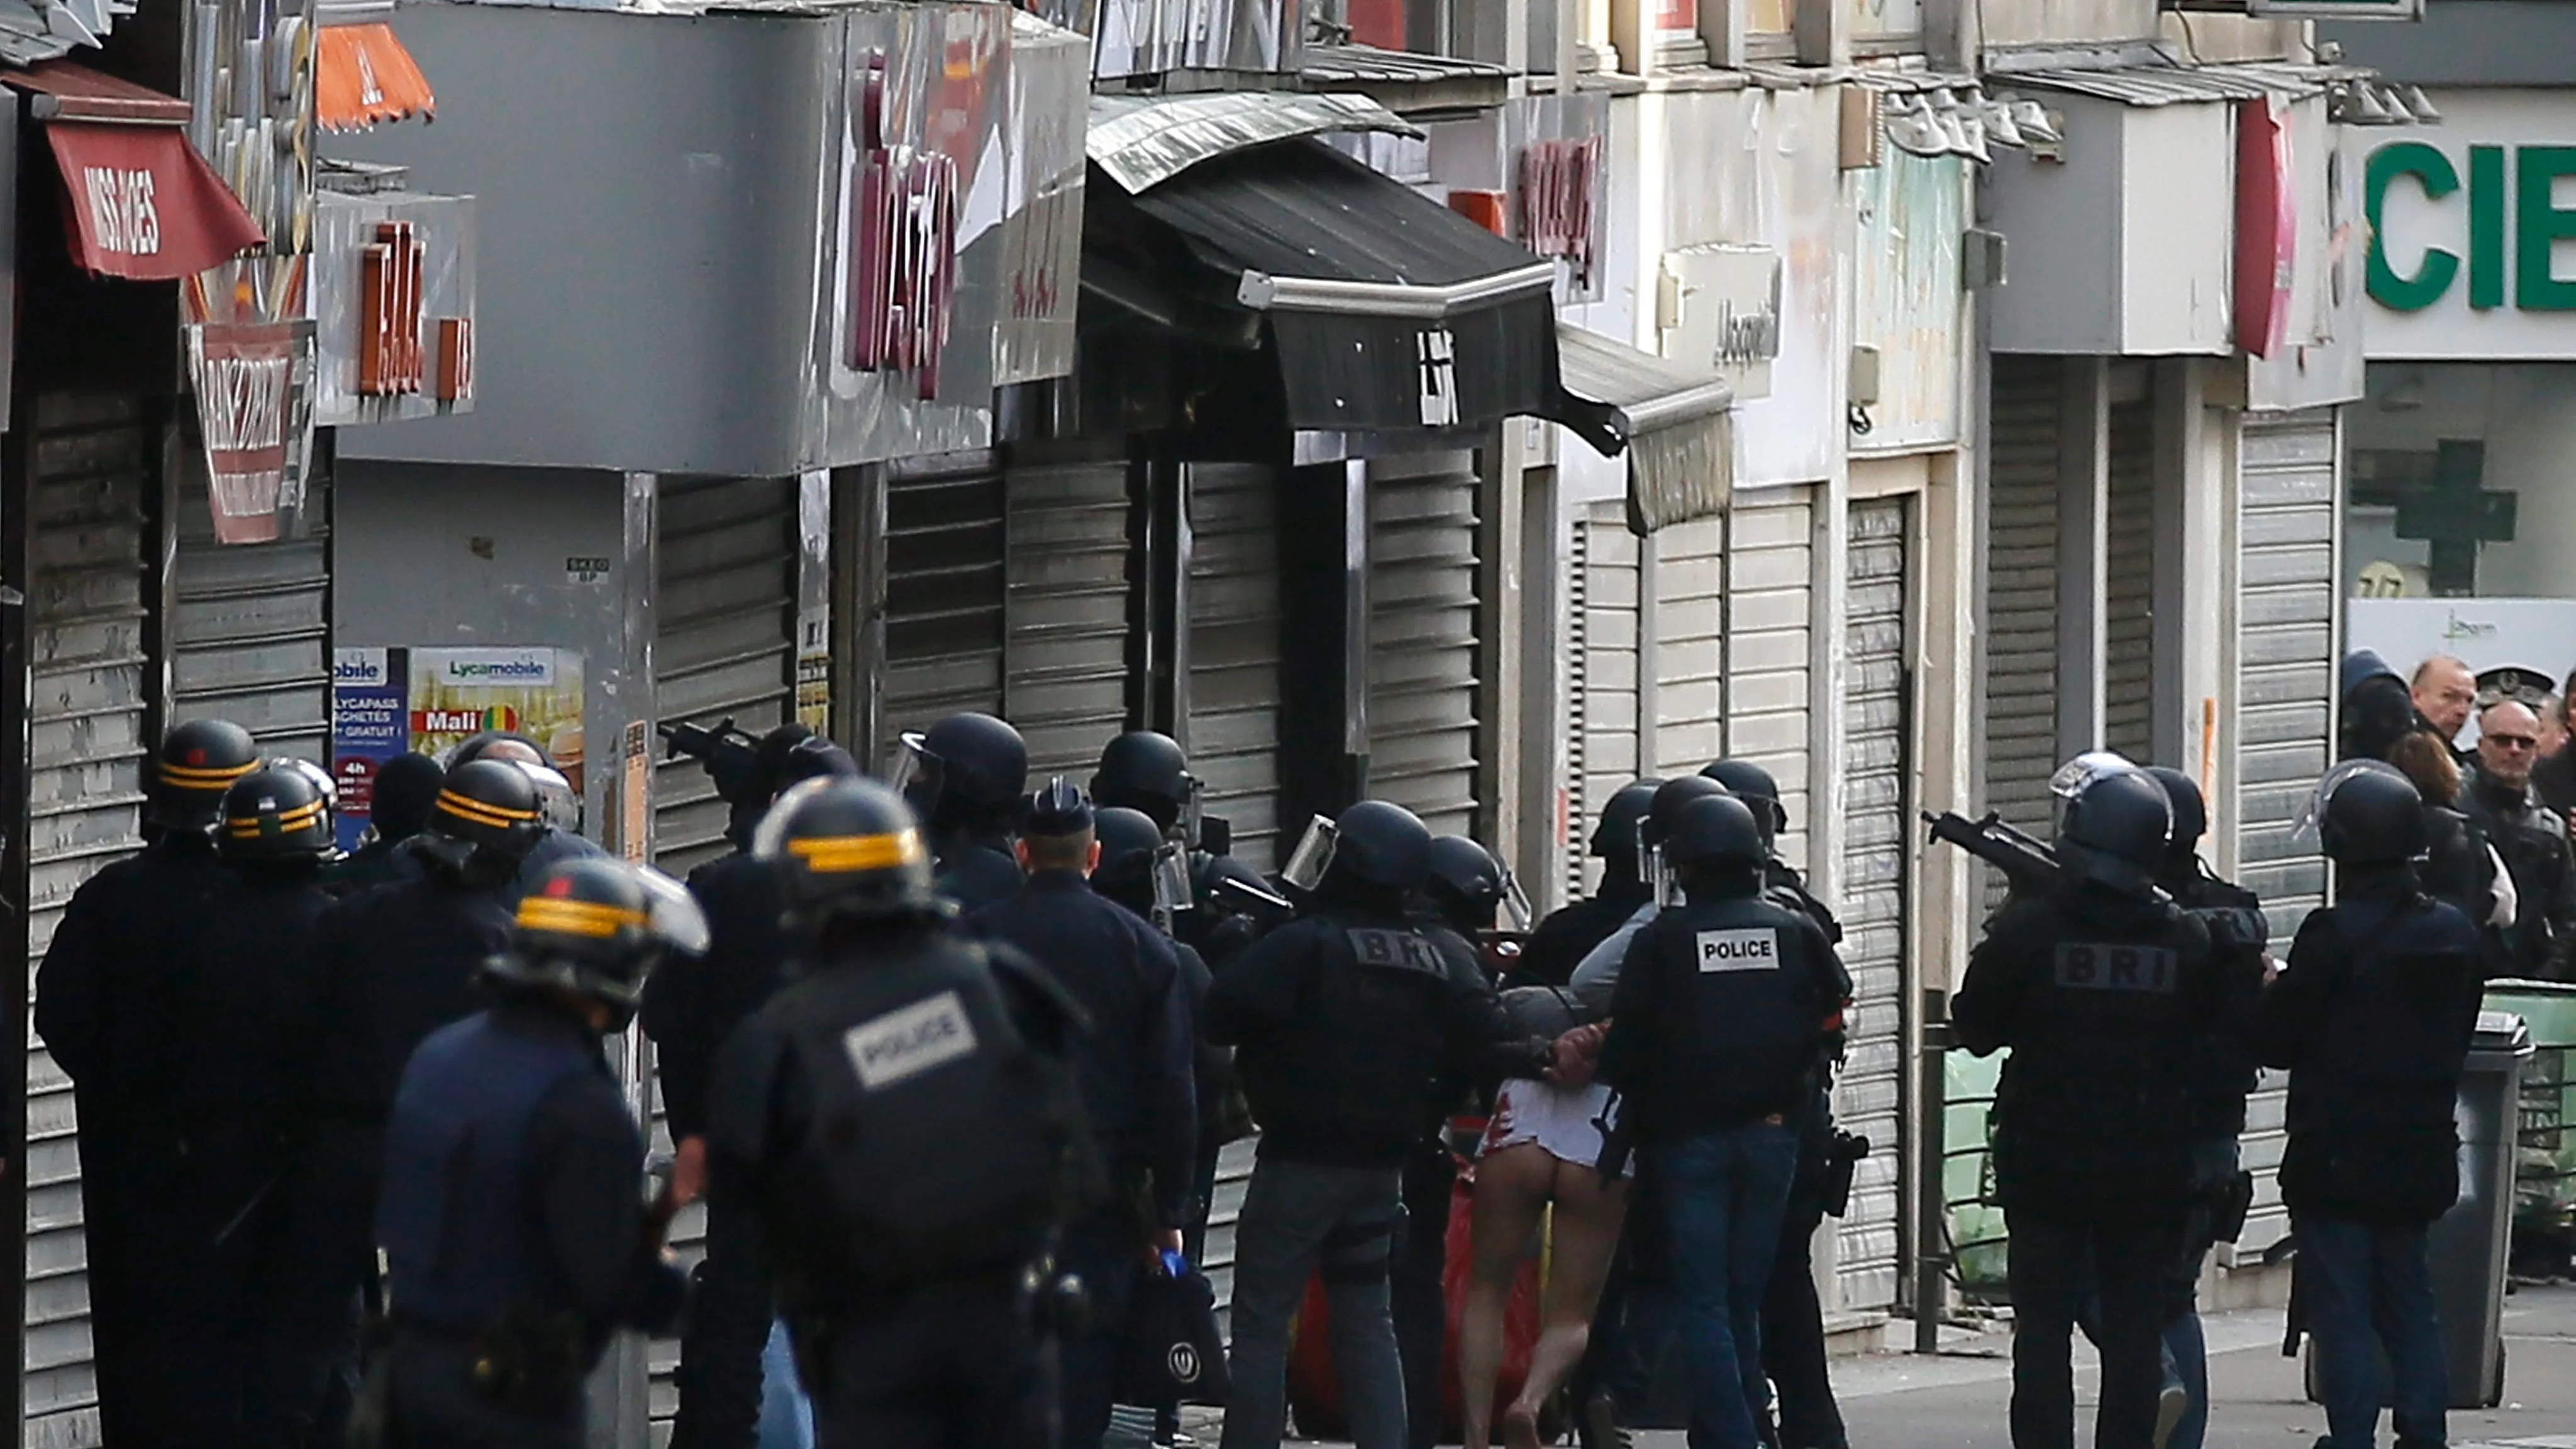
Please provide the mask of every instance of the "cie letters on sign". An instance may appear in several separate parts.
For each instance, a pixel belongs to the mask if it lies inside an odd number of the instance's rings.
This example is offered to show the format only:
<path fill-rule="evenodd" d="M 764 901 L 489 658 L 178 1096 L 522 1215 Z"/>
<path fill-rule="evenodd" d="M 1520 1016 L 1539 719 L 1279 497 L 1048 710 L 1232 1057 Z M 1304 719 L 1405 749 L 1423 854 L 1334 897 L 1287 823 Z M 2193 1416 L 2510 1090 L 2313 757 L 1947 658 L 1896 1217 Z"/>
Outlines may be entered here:
<path fill-rule="evenodd" d="M 2070 989 L 2169 994 L 2177 989 L 2178 955 L 2172 948 L 2116 944 L 2061 943 L 2054 951 L 2054 979 L 2057 986 Z"/>
<path fill-rule="evenodd" d="M 1375 928 L 1352 928 L 1345 934 L 1361 965 L 1407 970 L 1438 977 L 1447 973 L 1438 953 L 1426 939 L 1409 933 Z"/>
<path fill-rule="evenodd" d="M 1753 928 L 1736 930 L 1704 931 L 1696 933 L 1699 970 L 1703 973 L 1753 971 L 1775 969 L 1780 965 L 1776 928 Z"/>
<path fill-rule="evenodd" d="M 892 1086 L 952 1061 L 971 1055 L 977 1048 L 977 1040 L 957 992 L 948 991 L 850 1028 L 843 1036 L 844 1049 L 864 1089 L 874 1091 Z"/>

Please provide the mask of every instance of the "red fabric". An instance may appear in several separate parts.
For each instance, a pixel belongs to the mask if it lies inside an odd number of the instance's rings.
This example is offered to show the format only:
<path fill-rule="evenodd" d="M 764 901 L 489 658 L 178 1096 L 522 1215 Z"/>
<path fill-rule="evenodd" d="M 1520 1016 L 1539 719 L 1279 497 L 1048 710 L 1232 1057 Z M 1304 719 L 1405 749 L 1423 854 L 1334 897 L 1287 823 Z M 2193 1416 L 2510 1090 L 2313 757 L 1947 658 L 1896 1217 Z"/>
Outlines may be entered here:
<path fill-rule="evenodd" d="M 206 270 L 265 240 L 260 229 L 226 185 L 188 143 L 182 130 L 164 125 L 84 123 L 57 119 L 45 126 L 64 185 L 68 239 L 75 261 L 93 273 L 136 280 L 175 281 Z"/>
<path fill-rule="evenodd" d="M 2286 114 L 2278 100 L 2244 100 L 2237 106 L 2236 233 L 2233 299 L 2235 340 L 2242 351 L 2259 358 L 2271 358 L 2285 345 L 2295 271 L 2297 239 L 2297 197 Z"/>
<path fill-rule="evenodd" d="M 1310 1281 L 1296 1321 L 1289 1376 L 1289 1397 L 1299 1434 L 1310 1439 L 1344 1437 L 1347 1431 L 1330 1341 L 1328 1300 L 1320 1280 Z M 1441 1442 L 1454 1444 L 1463 1433 L 1463 1398 L 1457 1354 L 1458 1334 L 1472 1262 L 1472 1174 L 1462 1171 L 1452 1192 L 1443 1273 L 1445 1324 L 1441 1369 Z M 1525 1381 L 1540 1328 L 1540 1262 L 1535 1254 L 1521 1264 L 1505 1309 L 1503 1359 L 1496 1383 L 1492 1421 L 1496 1426 Z"/>

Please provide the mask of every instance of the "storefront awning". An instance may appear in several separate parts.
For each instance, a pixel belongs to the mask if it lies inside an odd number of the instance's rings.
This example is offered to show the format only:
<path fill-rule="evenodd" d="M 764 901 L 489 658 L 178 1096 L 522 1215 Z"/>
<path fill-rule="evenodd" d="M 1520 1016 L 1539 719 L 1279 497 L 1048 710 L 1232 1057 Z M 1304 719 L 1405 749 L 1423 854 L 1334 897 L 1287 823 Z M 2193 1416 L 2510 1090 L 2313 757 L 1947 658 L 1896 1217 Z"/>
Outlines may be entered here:
<path fill-rule="evenodd" d="M 1317 141 L 1293 141 L 1209 160 L 1104 212 L 1127 215 L 1175 236 L 1199 275 L 1175 286 L 1256 316 L 1277 357 L 1289 427 L 1333 432 L 1380 432 L 1487 426 L 1514 415 L 1552 416 L 1561 405 L 1551 287 L 1555 265 Z"/>
<path fill-rule="evenodd" d="M 434 117 L 435 98 L 420 68 L 388 23 L 366 23 L 326 25 L 320 29 L 315 85 L 316 118 L 324 129 L 343 132 L 362 130 L 415 116 Z"/>
<path fill-rule="evenodd" d="M 1583 328 L 1560 323 L 1558 337 L 1563 386 L 1573 403 L 1558 418 L 1599 446 L 1596 435 L 1575 420 L 1588 412 L 1608 436 L 1624 444 L 1629 467 L 1628 518 L 1630 529 L 1642 537 L 1664 526 L 1720 514 L 1731 500 L 1733 463 L 1730 386 L 1721 378 L 1703 374 Z"/>
<path fill-rule="evenodd" d="M 202 272 L 263 241 L 263 233 L 236 197 L 185 138 L 189 106 L 176 98 L 66 62 L 56 61 L 2 77 L 10 87 L 33 94 L 32 117 L 44 127 L 64 185 L 67 238 L 75 262 L 93 273 L 135 280 L 177 280 Z"/>

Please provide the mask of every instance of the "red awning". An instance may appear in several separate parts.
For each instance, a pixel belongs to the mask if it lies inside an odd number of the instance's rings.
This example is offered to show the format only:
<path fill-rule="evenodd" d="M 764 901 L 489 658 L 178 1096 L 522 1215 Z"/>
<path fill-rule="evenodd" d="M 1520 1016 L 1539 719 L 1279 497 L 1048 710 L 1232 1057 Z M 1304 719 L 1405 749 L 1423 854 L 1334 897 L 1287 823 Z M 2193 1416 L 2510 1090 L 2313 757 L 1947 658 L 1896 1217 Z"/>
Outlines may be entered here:
<path fill-rule="evenodd" d="M 182 127 L 189 113 L 185 102 L 66 62 L 52 62 L 4 77 L 10 86 L 38 94 L 31 114 L 44 125 L 64 185 L 68 239 L 75 261 L 93 273 L 136 280 L 176 280 L 197 274 L 265 241 L 261 230 L 225 183 L 189 144 Z"/>

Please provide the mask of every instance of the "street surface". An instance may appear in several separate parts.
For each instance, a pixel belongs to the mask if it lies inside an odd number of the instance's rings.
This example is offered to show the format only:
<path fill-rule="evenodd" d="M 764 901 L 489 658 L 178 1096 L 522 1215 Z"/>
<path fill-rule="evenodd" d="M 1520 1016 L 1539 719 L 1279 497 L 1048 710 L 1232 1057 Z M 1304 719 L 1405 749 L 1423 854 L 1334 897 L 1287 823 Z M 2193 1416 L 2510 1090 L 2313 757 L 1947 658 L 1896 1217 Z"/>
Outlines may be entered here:
<path fill-rule="evenodd" d="M 2005 1419 L 2009 1388 L 2007 1342 L 1997 1337 L 1966 1340 L 1934 1359 L 1895 1354 L 1836 1360 L 1836 1382 L 1855 1449 L 2010 1449 Z M 2576 1287 L 2525 1288 L 2508 1300 L 2505 1324 L 2508 1358 L 2507 1403 L 2495 1411 L 2456 1412 L 2450 1417 L 2451 1449 L 2576 1449 Z M 2324 1429 L 2321 1410 L 2303 1400 L 2298 1364 L 2279 1355 L 2283 1316 L 2277 1309 L 2214 1316 L 2206 1321 L 2215 1404 L 2208 1449 L 2310 1449 Z M 2080 1441 L 2090 1442 L 2091 1395 L 2099 1379 L 2079 1338 Z M 1639 1449 L 1685 1449 L 1683 1433 L 1638 1434 Z M 1214 1425 L 1193 1425 L 1211 1443 Z"/>

